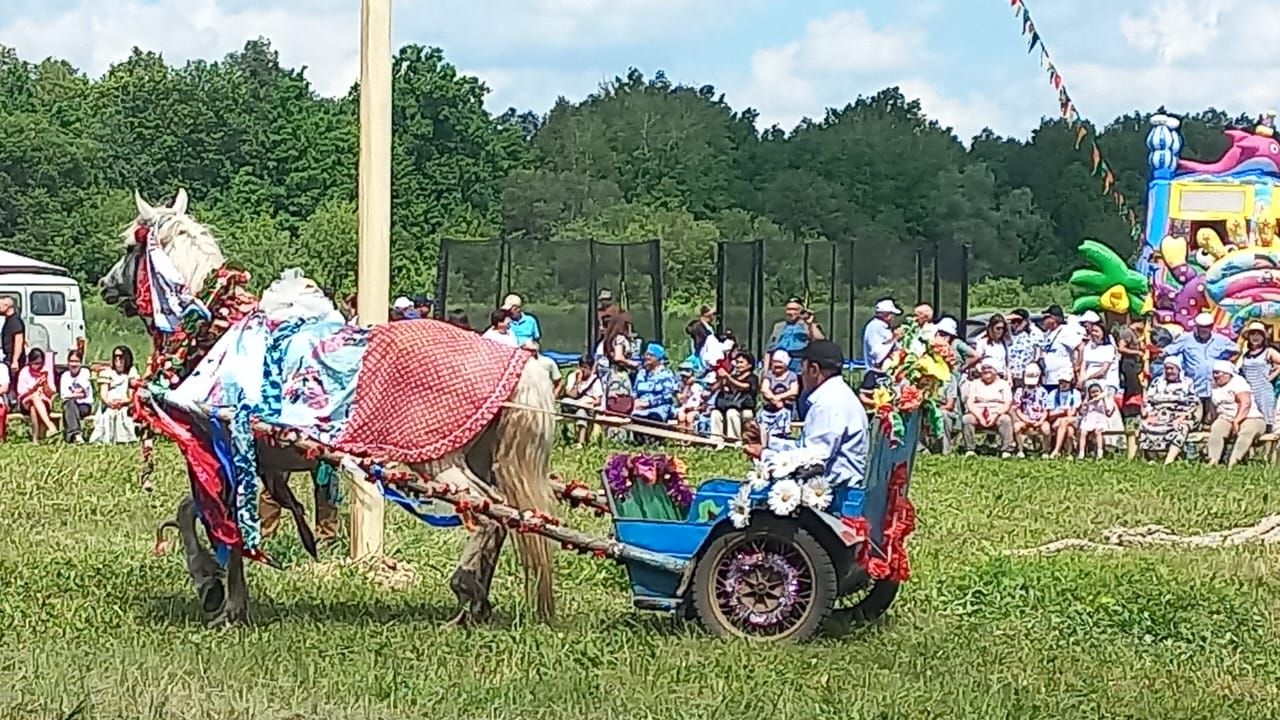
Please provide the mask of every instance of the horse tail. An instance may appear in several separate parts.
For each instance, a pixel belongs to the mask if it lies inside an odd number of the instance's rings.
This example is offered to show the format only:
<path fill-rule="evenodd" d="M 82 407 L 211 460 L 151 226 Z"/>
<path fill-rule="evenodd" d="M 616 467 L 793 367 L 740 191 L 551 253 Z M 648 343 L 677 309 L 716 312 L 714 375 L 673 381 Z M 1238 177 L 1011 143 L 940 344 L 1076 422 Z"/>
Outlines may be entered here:
<path fill-rule="evenodd" d="M 512 505 L 523 510 L 534 510 L 550 515 L 557 504 L 550 480 L 550 456 L 555 434 L 555 408 L 554 387 L 541 358 L 535 357 L 525 364 L 511 401 L 516 407 L 502 410 L 497 425 L 498 437 L 494 453 L 494 475 L 498 489 Z M 542 536 L 516 532 L 514 539 L 523 567 L 529 600 L 542 620 L 548 622 L 554 620 L 555 608 L 552 556 L 552 545 Z"/>

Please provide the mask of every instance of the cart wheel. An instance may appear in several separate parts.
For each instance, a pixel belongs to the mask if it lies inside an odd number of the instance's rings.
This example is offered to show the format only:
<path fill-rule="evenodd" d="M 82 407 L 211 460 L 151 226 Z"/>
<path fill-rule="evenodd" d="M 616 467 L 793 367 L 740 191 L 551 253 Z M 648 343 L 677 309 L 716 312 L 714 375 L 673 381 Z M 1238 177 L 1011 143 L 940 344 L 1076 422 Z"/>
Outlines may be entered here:
<path fill-rule="evenodd" d="M 837 578 L 830 556 L 810 534 L 793 522 L 768 522 L 744 531 L 730 532 L 714 540 L 697 563 L 693 580 L 693 605 L 703 625 L 714 635 L 762 641 L 802 641 L 819 629 L 831 612 L 837 592 Z"/>
<path fill-rule="evenodd" d="M 864 592 L 859 600 L 850 607 L 836 609 L 834 613 L 838 620 L 850 623 L 867 623 L 880 619 L 896 599 L 900 586 L 899 582 L 886 580 L 873 581 L 869 589 Z"/>

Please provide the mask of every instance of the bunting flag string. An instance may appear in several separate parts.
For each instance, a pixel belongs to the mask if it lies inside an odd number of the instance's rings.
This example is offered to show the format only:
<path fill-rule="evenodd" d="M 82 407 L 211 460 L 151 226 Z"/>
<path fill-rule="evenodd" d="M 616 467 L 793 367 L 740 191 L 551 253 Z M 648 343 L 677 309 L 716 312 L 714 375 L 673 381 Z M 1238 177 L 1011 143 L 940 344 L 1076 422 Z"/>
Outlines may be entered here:
<path fill-rule="evenodd" d="M 1039 50 L 1038 60 L 1041 67 L 1047 72 L 1051 87 L 1057 91 L 1060 114 L 1075 134 L 1075 147 L 1078 151 L 1088 139 L 1092 175 L 1101 175 L 1101 194 L 1109 197 L 1115 205 L 1120 216 L 1128 221 L 1131 235 L 1136 238 L 1141 234 L 1137 211 L 1128 205 L 1127 198 L 1116 188 L 1116 176 L 1104 158 L 1095 133 L 1084 123 L 1067 88 L 1065 80 L 1050 56 L 1041 34 L 1028 9 L 1026 0 L 1010 0 L 1010 6 L 1015 18 L 1020 18 L 1022 25 L 1022 36 L 1029 36 L 1027 54 Z"/>

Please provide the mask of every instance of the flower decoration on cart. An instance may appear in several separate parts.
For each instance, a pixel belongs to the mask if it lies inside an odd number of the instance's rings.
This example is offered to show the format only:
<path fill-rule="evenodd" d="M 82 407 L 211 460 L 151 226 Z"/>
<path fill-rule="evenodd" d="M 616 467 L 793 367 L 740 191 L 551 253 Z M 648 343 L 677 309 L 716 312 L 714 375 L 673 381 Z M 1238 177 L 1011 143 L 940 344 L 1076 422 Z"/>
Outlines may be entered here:
<path fill-rule="evenodd" d="M 900 348 L 891 356 L 887 371 L 889 379 L 873 391 L 872 398 L 875 416 L 894 447 L 904 436 L 903 417 L 921 409 L 932 432 L 939 436 L 942 431 L 942 417 L 938 405 L 944 386 L 951 381 L 953 370 L 956 365 L 956 355 L 946 340 L 938 336 L 926 337 L 912 320 L 903 325 L 904 332 Z"/>
<path fill-rule="evenodd" d="M 820 453 L 804 448 L 774 455 L 769 461 L 756 461 L 737 494 L 730 503 L 729 516 L 735 528 L 745 528 L 750 522 L 752 510 L 766 508 L 779 517 L 796 516 L 803 507 L 816 511 L 826 511 L 833 501 L 833 489 L 826 475 L 825 459 Z"/>
<path fill-rule="evenodd" d="M 609 458 L 603 472 L 605 481 L 612 496 L 617 501 L 624 501 L 631 493 L 633 488 L 640 484 L 656 487 L 661 486 L 665 494 L 679 512 L 687 512 L 693 503 L 694 491 L 687 482 L 687 470 L 683 461 L 676 457 L 663 454 L 652 455 L 618 453 Z"/>

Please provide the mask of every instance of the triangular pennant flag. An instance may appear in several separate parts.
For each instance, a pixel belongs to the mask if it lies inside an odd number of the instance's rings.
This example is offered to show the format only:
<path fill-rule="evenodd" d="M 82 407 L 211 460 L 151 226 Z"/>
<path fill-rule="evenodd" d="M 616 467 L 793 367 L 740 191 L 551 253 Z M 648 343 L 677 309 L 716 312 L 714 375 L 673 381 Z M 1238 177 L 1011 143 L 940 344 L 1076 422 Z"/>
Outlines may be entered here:
<path fill-rule="evenodd" d="M 1095 142 L 1092 146 L 1091 155 L 1092 167 L 1091 174 L 1097 174 L 1101 160 L 1101 155 L 1098 147 Z"/>
<path fill-rule="evenodd" d="M 1068 103 L 1068 107 L 1064 115 L 1070 124 L 1078 123 L 1080 118 L 1078 111 Z"/>
<path fill-rule="evenodd" d="M 1130 208 L 1127 212 L 1127 217 L 1131 225 L 1136 224 L 1137 220 L 1136 213 L 1134 209 Z"/>
<path fill-rule="evenodd" d="M 1055 89 L 1062 90 L 1063 88 L 1062 76 L 1054 70 L 1051 75 L 1051 80 Z"/>
<path fill-rule="evenodd" d="M 1103 194 L 1110 192 L 1111 188 L 1114 183 L 1115 178 L 1111 171 L 1107 170 L 1104 177 Z"/>
<path fill-rule="evenodd" d="M 1079 150 L 1082 143 L 1088 132 L 1087 127 L 1082 125 L 1077 128 L 1076 135 L 1075 149 Z"/>
<path fill-rule="evenodd" d="M 1015 9 L 1015 10 L 1018 9 L 1021 4 L 1021 0 L 1011 0 L 1011 7 Z"/>
<path fill-rule="evenodd" d="M 1059 100 L 1060 104 L 1064 105 L 1070 102 L 1070 98 L 1068 94 L 1066 89 L 1062 87 L 1058 87 L 1058 92 Z"/>
<path fill-rule="evenodd" d="M 1118 208 L 1122 208 L 1124 203 L 1124 196 L 1120 193 L 1116 192 L 1113 194 L 1113 198 L 1117 207 Z"/>
<path fill-rule="evenodd" d="M 1037 31 L 1033 30 L 1027 52 L 1030 53 L 1038 45 L 1040 41 L 1040 37 Z"/>

